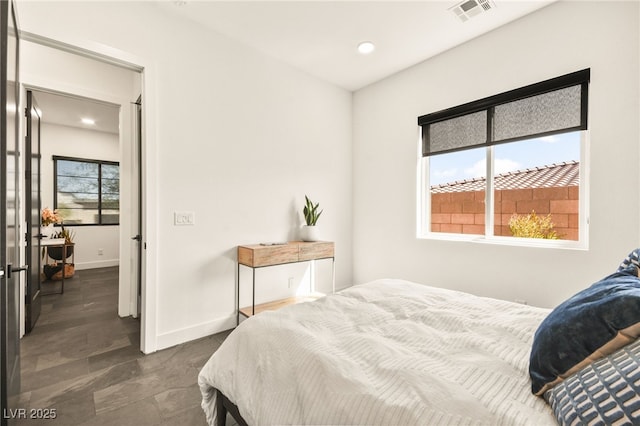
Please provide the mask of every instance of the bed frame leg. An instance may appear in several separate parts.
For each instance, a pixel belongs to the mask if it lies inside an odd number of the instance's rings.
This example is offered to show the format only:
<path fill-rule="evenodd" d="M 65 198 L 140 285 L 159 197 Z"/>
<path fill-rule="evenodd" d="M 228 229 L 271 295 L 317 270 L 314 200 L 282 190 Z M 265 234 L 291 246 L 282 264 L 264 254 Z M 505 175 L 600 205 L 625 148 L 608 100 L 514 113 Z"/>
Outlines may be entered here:
<path fill-rule="evenodd" d="M 224 398 L 221 392 L 217 390 L 216 395 L 216 409 L 217 413 L 216 426 L 226 426 L 227 409 L 224 404 L 223 398 Z"/>

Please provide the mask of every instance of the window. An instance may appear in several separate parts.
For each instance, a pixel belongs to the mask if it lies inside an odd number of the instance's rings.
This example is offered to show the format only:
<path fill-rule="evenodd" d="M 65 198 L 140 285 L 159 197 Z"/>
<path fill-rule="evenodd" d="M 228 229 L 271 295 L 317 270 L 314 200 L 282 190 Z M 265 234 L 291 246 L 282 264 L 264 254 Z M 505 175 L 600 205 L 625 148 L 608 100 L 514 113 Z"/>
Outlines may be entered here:
<path fill-rule="evenodd" d="M 107 161 L 82 159 L 66 157 L 53 156 L 54 166 L 54 208 L 58 210 L 64 219 L 64 225 L 113 225 L 119 223 L 119 163 Z"/>
<path fill-rule="evenodd" d="M 527 243 L 556 240 L 552 245 L 563 244 L 577 246 L 586 244 L 586 143 L 588 84 L 591 71 L 587 69 L 456 107 L 419 117 L 422 135 L 421 188 L 419 199 L 419 236 L 453 238 L 515 241 L 514 237 L 526 239 Z"/>

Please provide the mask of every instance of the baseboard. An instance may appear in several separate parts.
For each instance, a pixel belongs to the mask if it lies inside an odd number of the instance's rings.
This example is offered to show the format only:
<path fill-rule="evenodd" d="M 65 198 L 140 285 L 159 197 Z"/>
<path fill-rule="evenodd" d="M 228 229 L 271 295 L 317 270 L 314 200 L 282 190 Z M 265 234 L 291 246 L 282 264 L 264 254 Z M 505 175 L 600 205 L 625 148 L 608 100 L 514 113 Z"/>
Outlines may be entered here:
<path fill-rule="evenodd" d="M 95 269 L 100 268 L 118 266 L 119 264 L 119 259 L 110 259 L 112 260 L 96 261 L 79 263 L 75 262 L 75 269 L 80 270 Z"/>
<path fill-rule="evenodd" d="M 236 316 L 235 314 L 231 316 L 218 319 L 208 322 L 158 335 L 157 338 L 157 346 L 156 350 L 160 350 L 193 340 L 221 332 L 236 327 Z"/>

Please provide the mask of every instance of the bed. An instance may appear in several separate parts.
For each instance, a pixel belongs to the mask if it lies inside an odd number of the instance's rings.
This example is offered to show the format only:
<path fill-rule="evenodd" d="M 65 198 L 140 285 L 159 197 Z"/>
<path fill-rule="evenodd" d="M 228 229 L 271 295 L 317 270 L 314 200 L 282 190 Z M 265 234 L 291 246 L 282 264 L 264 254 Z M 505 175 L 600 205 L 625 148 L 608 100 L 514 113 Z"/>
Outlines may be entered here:
<path fill-rule="evenodd" d="M 640 249 L 631 253 L 615 272 L 576 294 L 552 310 L 539 308 L 393 279 L 384 279 L 352 287 L 319 300 L 256 315 L 240 324 L 206 363 L 198 377 L 207 423 L 223 426 L 228 412 L 242 425 L 532 425 L 639 425 L 640 421 Z"/>
<path fill-rule="evenodd" d="M 384 279 L 352 287 L 314 302 L 301 304 L 257 315 L 245 321 L 231 333 L 202 369 L 199 382 L 203 397 L 202 405 L 209 425 L 215 425 L 224 400 L 249 425 L 285 424 L 366 425 L 424 425 L 439 424 L 526 425 L 556 424 L 553 415 L 544 399 L 532 395 L 527 370 L 533 334 L 549 310 L 446 290 L 400 280 Z"/>

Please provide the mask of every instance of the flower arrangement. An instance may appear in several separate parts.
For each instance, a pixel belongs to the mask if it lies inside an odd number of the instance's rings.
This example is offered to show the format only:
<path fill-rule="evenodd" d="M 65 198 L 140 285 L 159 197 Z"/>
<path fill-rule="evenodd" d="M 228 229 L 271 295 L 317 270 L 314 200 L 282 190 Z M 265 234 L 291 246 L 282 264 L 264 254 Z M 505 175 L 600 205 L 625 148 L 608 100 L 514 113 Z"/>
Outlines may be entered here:
<path fill-rule="evenodd" d="M 41 221 L 42 219 L 42 226 L 48 226 L 52 224 L 57 224 L 62 223 L 62 218 L 56 210 L 52 210 L 47 207 L 42 210 Z"/>

